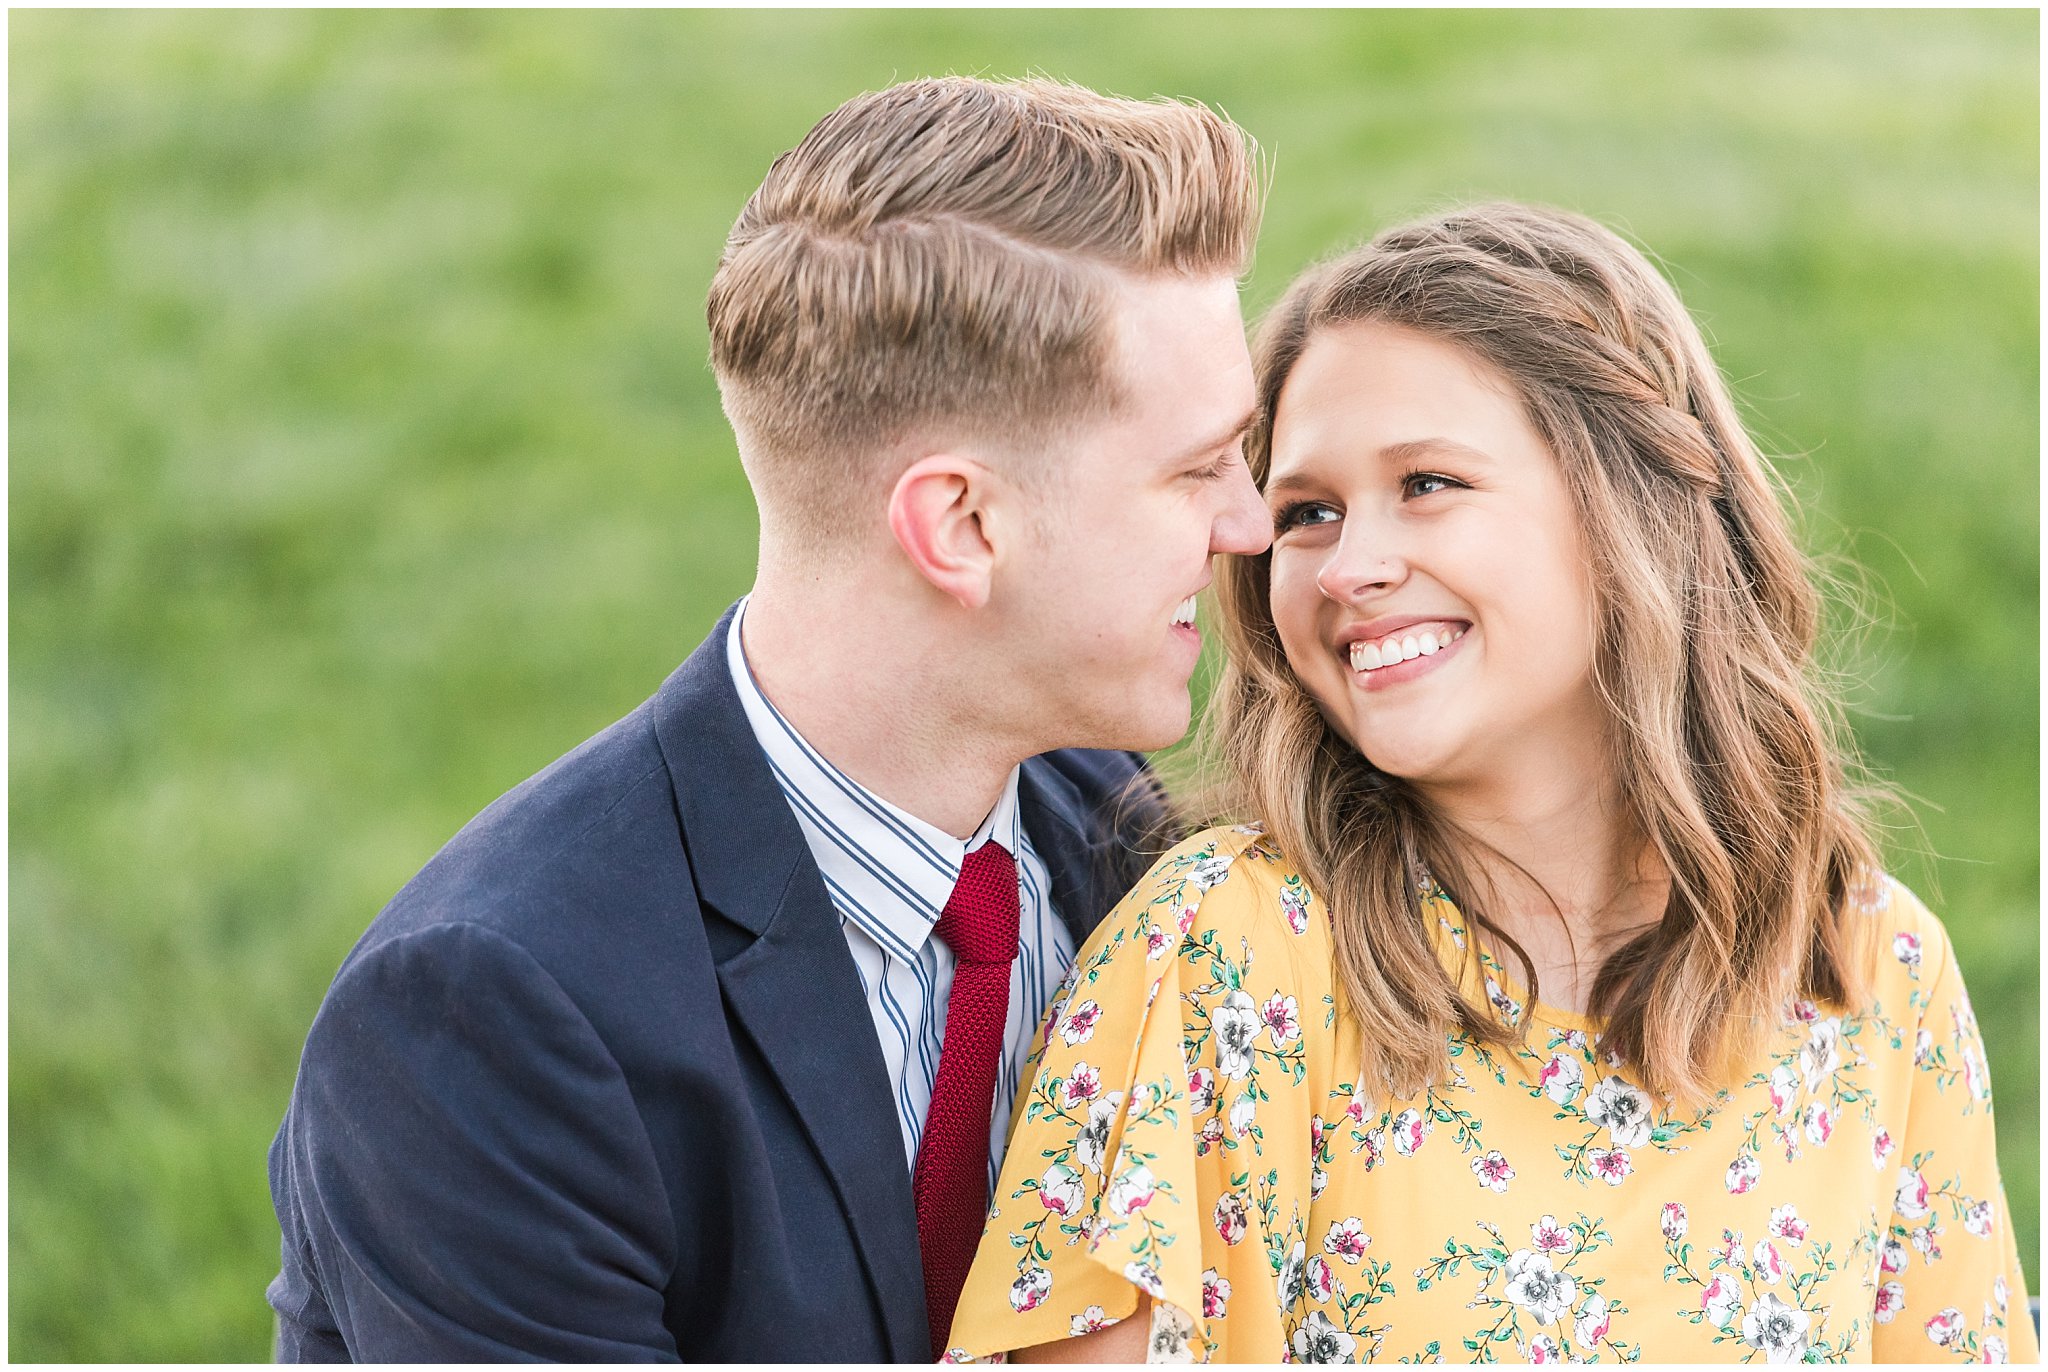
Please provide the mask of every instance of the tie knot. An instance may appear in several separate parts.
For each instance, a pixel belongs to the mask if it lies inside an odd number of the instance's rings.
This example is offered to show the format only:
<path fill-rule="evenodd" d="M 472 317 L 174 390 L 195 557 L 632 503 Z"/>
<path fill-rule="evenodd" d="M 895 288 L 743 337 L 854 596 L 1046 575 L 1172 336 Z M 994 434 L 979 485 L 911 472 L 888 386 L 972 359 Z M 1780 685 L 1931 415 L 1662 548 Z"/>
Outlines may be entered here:
<path fill-rule="evenodd" d="M 964 962 L 1008 964 L 1016 958 L 1019 945 L 1019 899 L 1015 861 L 1001 844 L 991 841 L 966 855 L 957 884 L 933 932 Z"/>

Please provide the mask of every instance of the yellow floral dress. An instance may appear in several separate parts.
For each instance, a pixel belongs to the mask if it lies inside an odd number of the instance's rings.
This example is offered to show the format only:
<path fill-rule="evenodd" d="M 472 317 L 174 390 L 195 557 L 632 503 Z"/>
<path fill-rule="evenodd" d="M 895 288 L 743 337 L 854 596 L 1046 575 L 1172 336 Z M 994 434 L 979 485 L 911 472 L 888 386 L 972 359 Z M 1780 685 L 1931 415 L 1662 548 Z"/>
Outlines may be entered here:
<path fill-rule="evenodd" d="M 1601 1052 L 1595 1023 L 1522 1000 L 1441 891 L 1425 885 L 1423 908 L 1468 993 L 1511 1021 L 1533 1018 L 1522 1048 L 1492 1051 L 1462 1036 L 1451 1043 L 1453 1078 L 1417 1097 L 1370 1110 L 1355 1095 L 1358 1031 L 1336 1011 L 1331 930 L 1319 898 L 1256 828 L 1201 833 L 1169 853 L 1100 926 L 1047 1014 L 1035 1074 L 1023 1087 L 987 1229 L 960 1304 L 947 1360 L 962 1361 L 1087 1332 L 1132 1314 L 1140 1289 L 1152 1296 L 1152 1361 L 1990 1361 L 2038 1358 L 1995 1152 L 1983 1047 L 1943 927 L 1908 891 L 1884 878 L 1868 884 L 1857 905 L 1881 925 L 1873 1001 L 1862 1009 L 1793 1002 L 1780 1037 L 1746 1080 L 1700 1114 L 1672 1111 Z"/>

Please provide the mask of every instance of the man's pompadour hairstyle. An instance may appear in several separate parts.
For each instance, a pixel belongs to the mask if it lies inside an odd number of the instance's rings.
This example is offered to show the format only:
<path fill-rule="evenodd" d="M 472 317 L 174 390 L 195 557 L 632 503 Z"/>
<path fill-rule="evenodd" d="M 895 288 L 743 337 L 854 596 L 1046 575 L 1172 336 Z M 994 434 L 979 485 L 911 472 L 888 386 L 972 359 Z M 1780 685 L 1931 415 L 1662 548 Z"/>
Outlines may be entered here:
<path fill-rule="evenodd" d="M 1240 276 L 1255 238 L 1260 208 L 1255 145 L 1233 122 L 1197 104 L 1120 99 L 1043 78 L 1003 83 L 952 76 L 911 82 L 854 98 L 824 118 L 794 149 L 778 158 L 732 228 L 707 301 L 713 366 L 756 493 L 796 530 L 826 538 L 848 499 L 881 474 L 875 456 L 911 435 L 1025 441 L 1107 412 L 1117 402 L 1109 328 L 1114 273 Z"/>

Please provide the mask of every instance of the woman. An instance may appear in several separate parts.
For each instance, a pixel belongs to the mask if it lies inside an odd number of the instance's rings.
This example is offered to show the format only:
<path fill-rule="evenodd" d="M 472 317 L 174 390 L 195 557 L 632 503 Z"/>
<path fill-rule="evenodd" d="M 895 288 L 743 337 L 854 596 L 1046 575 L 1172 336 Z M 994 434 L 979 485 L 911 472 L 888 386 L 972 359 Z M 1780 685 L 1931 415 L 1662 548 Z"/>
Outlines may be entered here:
<path fill-rule="evenodd" d="M 1262 329 L 1258 358 L 1264 419 L 1248 454 L 1275 517 L 1273 549 L 1219 573 L 1229 663 L 1207 721 L 1231 787 L 1222 813 L 1256 823 L 1201 832 L 1167 855 L 1100 928 L 1053 1007 L 953 1336 L 954 1356 L 1257 1361 L 1983 1359 L 2036 1355 L 1996 1160 L 1983 1050 L 1945 932 L 1913 895 L 1880 874 L 1813 661 L 1817 600 L 1766 471 L 1684 307 L 1637 252 L 1589 220 L 1498 204 L 1401 227 L 1296 282 Z"/>

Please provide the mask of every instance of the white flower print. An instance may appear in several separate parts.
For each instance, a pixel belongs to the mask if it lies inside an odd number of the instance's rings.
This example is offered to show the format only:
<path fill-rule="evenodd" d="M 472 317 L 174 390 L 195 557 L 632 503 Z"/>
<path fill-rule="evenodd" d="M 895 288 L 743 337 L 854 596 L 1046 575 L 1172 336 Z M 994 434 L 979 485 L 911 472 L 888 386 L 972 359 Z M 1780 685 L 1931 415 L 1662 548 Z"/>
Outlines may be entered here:
<path fill-rule="evenodd" d="M 1921 1218 L 1928 1213 L 1928 1186 L 1924 1177 L 1916 1169 L 1904 1167 L 1899 1170 L 1895 1196 L 1895 1209 L 1900 1217 L 1909 1220 Z"/>
<path fill-rule="evenodd" d="M 1392 1127 L 1395 1152 L 1404 1157 L 1412 1156 L 1422 1145 L 1430 1130 L 1429 1122 L 1416 1110 L 1410 1107 L 1394 1119 Z"/>
<path fill-rule="evenodd" d="M 1909 1242 L 1914 1249 L 1921 1254 L 1924 1261 L 1931 1263 L 1940 1259 L 1943 1253 L 1935 1240 L 1946 1230 L 1939 1223 L 1931 1221 L 1926 1225 L 1913 1229 L 1909 1233 Z"/>
<path fill-rule="evenodd" d="M 1745 1194 L 1754 1186 L 1760 1175 L 1760 1164 L 1754 1155 L 1745 1151 L 1738 1154 L 1727 1170 L 1726 1188 L 1730 1194 Z"/>
<path fill-rule="evenodd" d="M 1282 890 L 1279 897 L 1285 919 L 1291 931 L 1297 935 L 1305 934 L 1307 926 L 1307 898 L 1305 893 L 1298 888 L 1290 886 Z"/>
<path fill-rule="evenodd" d="M 1473 1159 L 1470 1165 L 1480 1185 L 1496 1193 L 1505 1193 L 1509 1181 L 1515 1176 L 1515 1172 L 1498 1150 L 1491 1150 L 1484 1155 Z"/>
<path fill-rule="evenodd" d="M 1060 1036 L 1069 1047 L 1076 1046 L 1090 1039 L 1101 1014 L 1101 1008 L 1093 999 L 1084 1001 L 1068 1010 L 1060 1026 Z"/>
<path fill-rule="evenodd" d="M 1945 1307 L 1925 1323 L 1925 1331 L 1928 1339 L 1943 1348 L 1951 1347 L 1960 1339 L 1964 1331 L 1964 1317 L 1959 1309 L 1952 1307 Z"/>
<path fill-rule="evenodd" d="M 1100 1091 L 1100 1075 L 1098 1069 L 1084 1062 L 1077 1061 L 1063 1084 L 1062 1097 L 1063 1104 L 1070 1109 L 1096 1097 Z"/>
<path fill-rule="evenodd" d="M 1616 1148 L 1640 1147 L 1649 1141 L 1651 1133 L 1651 1102 L 1647 1094 L 1618 1076 L 1610 1076 L 1590 1092 L 1584 1108 L 1587 1118 L 1596 1125 L 1606 1128 Z"/>
<path fill-rule="evenodd" d="M 1933 1033 L 1924 1027 L 1916 1031 L 1913 1063 L 1916 1067 L 1924 1065 L 1931 1055 L 1933 1047 Z"/>
<path fill-rule="evenodd" d="M 1537 1251 L 1546 1253 L 1566 1251 L 1573 1247 L 1573 1237 L 1570 1230 L 1558 1224 L 1554 1216 L 1546 1214 L 1531 1226 L 1532 1246 Z"/>
<path fill-rule="evenodd" d="M 1275 1047 L 1282 1048 L 1299 1035 L 1297 998 L 1276 993 L 1260 1009 L 1260 1017 L 1269 1031 Z"/>
<path fill-rule="evenodd" d="M 1213 1222 L 1219 1235 L 1227 1245 L 1234 1246 L 1242 1240 L 1247 1228 L 1248 1204 L 1242 1192 L 1227 1192 L 1219 1199 L 1213 1211 Z"/>
<path fill-rule="evenodd" d="M 1170 936 L 1157 924 L 1153 924 L 1148 927 L 1146 935 L 1147 943 L 1147 961 L 1155 960 L 1165 954 L 1171 946 Z"/>
<path fill-rule="evenodd" d="M 1120 1216 L 1126 1216 L 1150 1203 L 1156 1193 L 1156 1178 L 1149 1168 L 1141 1164 L 1120 1172 L 1111 1183 L 1106 1194 L 1106 1200 L 1111 1211 Z"/>
<path fill-rule="evenodd" d="M 1965 1229 L 1975 1237 L 1989 1239 L 1995 1231 L 1995 1212 L 1993 1204 L 1988 1201 L 1975 1201 L 1964 1210 L 1963 1221 Z"/>
<path fill-rule="evenodd" d="M 1078 1160 L 1091 1171 L 1098 1173 L 1102 1171 L 1108 1139 L 1122 1100 L 1122 1093 L 1112 1091 L 1091 1102 L 1087 1118 L 1075 1141 L 1075 1153 Z"/>
<path fill-rule="evenodd" d="M 1228 1300 L 1231 1294 L 1231 1283 L 1220 1275 L 1216 1267 L 1206 1268 L 1202 1275 L 1203 1314 L 1205 1319 L 1213 1320 L 1225 1317 Z"/>
<path fill-rule="evenodd" d="M 1077 1336 L 1109 1327 L 1118 1321 L 1111 1320 L 1100 1305 L 1090 1305 L 1080 1314 L 1070 1317 L 1070 1335 Z"/>
<path fill-rule="evenodd" d="M 1362 1222 L 1358 1217 L 1352 1217 L 1332 1223 L 1322 1242 L 1324 1252 L 1354 1266 L 1360 1261 L 1366 1249 L 1372 1242 L 1371 1236 L 1363 1231 Z"/>
<path fill-rule="evenodd" d="M 1240 989 L 1232 991 L 1211 1013 L 1211 1023 L 1215 1036 L 1219 1071 L 1229 1080 L 1242 1080 L 1252 1067 L 1254 1042 L 1263 1025 L 1252 997 Z"/>
<path fill-rule="evenodd" d="M 1200 1067 L 1190 1073 L 1188 1084 L 1188 1108 L 1191 1115 L 1205 1115 L 1212 1109 L 1217 1098 L 1215 1073 L 1210 1068 Z"/>
<path fill-rule="evenodd" d="M 1742 1338 L 1750 1347 L 1766 1353 L 1769 1363 L 1785 1363 L 1799 1361 L 1804 1352 L 1810 1317 L 1806 1312 L 1784 1302 L 1774 1295 L 1766 1293 L 1756 1301 L 1742 1322 Z"/>
<path fill-rule="evenodd" d="M 2009 1288 L 2005 1276 L 2001 1274 L 1993 1279 L 1993 1297 L 1997 1314 L 2001 1317 L 2006 1316 L 2009 1298 Z"/>
<path fill-rule="evenodd" d="M 1224 880 L 1232 860 L 1228 855 L 1212 854 L 1197 861 L 1188 871 L 1187 878 L 1197 891 L 1205 892 L 1219 884 Z"/>
<path fill-rule="evenodd" d="M 1883 1241 L 1880 1248 L 1880 1269 L 1887 1274 L 1896 1274 L 1903 1273 L 1909 1265 L 1910 1255 L 1907 1245 L 1895 1235 L 1889 1235 Z"/>
<path fill-rule="evenodd" d="M 1874 1317 L 1877 1323 L 1884 1324 L 1890 1323 L 1903 1309 L 1905 1304 L 1905 1291 L 1902 1283 L 1894 1280 L 1883 1283 L 1877 1291 L 1874 1306 Z"/>
<path fill-rule="evenodd" d="M 1280 1308 L 1284 1311 L 1290 1310 L 1301 1301 L 1305 1288 L 1306 1250 L 1305 1241 L 1296 1239 L 1276 1276 L 1276 1289 Z"/>
<path fill-rule="evenodd" d="M 1683 1239 L 1687 1233 L 1688 1217 L 1684 1205 L 1679 1202 L 1665 1202 L 1660 1217 L 1660 1229 L 1667 1241 L 1675 1242 Z"/>
<path fill-rule="evenodd" d="M 1569 1106 L 1583 1083 L 1583 1067 L 1574 1059 L 1554 1054 L 1539 1072 L 1539 1084 L 1545 1095 L 1559 1106 Z"/>
<path fill-rule="evenodd" d="M 1085 1189 L 1080 1174 L 1065 1163 L 1055 1163 L 1042 1175 L 1038 1194 L 1043 1208 L 1065 1217 L 1071 1217 L 1077 1212 L 1085 1198 Z"/>
<path fill-rule="evenodd" d="M 1311 1201 L 1319 1199 L 1327 1187 L 1329 1178 L 1326 1170 L 1320 1167 L 1314 1167 L 1311 1173 L 1310 1196 Z"/>
<path fill-rule="evenodd" d="M 1164 1296 L 1164 1285 L 1156 1268 L 1138 1261 L 1128 1262 L 1123 1270 L 1124 1277 L 1156 1299 Z"/>
<path fill-rule="evenodd" d="M 1632 1173 L 1633 1167 L 1630 1155 L 1623 1149 L 1608 1150 L 1597 1148 L 1587 1149 L 1585 1157 L 1589 1171 L 1611 1186 L 1617 1186 Z"/>
<path fill-rule="evenodd" d="M 1770 1074 L 1768 1088 L 1774 1114 L 1781 1118 L 1796 1106 L 1800 1088 L 1799 1077 L 1789 1065 L 1779 1064 Z"/>
<path fill-rule="evenodd" d="M 1768 1223 L 1768 1229 L 1771 1234 L 1796 1247 L 1804 1242 L 1808 1231 L 1807 1223 L 1799 1216 L 1795 1205 L 1789 1203 L 1772 1209 Z"/>
<path fill-rule="evenodd" d="M 1917 935 L 1910 932 L 1900 932 L 1894 935 L 1893 944 L 1893 954 L 1897 960 L 1911 970 L 1915 978 L 1922 961 L 1922 952 L 1920 940 Z"/>
<path fill-rule="evenodd" d="M 1484 983 L 1489 1002 L 1506 1024 L 1512 1025 L 1518 1022 L 1522 1011 L 1522 1006 L 1503 990 L 1493 978 L 1488 977 Z"/>
<path fill-rule="evenodd" d="M 1571 1275 L 1557 1271 L 1548 1256 L 1530 1249 L 1520 1249 L 1511 1256 L 1505 1269 L 1507 1277 L 1506 1294 L 1514 1304 L 1530 1313 L 1532 1319 L 1539 1325 L 1553 1324 L 1571 1307 L 1577 1296 L 1577 1282 Z"/>
<path fill-rule="evenodd" d="M 1567 1362 L 1568 1358 L 1565 1352 L 1555 1339 L 1550 1334 L 1539 1333 L 1531 1339 L 1528 1349 L 1529 1362 L 1533 1365 L 1547 1365 Z"/>
<path fill-rule="evenodd" d="M 1971 1097 L 1980 1101 L 1989 1099 L 1990 1095 L 1987 1075 L 1981 1058 L 1973 1045 L 1965 1044 L 1961 1056 L 1966 1087 Z"/>
<path fill-rule="evenodd" d="M 1297 1361 L 1312 1364 L 1334 1364 L 1351 1362 L 1356 1340 L 1331 1322 L 1322 1311 L 1314 1311 L 1292 1337 L 1292 1350 Z"/>
<path fill-rule="evenodd" d="M 1233 1136 L 1241 1138 L 1249 1133 L 1254 1122 L 1256 1111 L 1256 1099 L 1248 1092 L 1243 1092 L 1232 1103 L 1229 1110 L 1229 1126 Z"/>
<path fill-rule="evenodd" d="M 2003 1364 L 2009 1362 L 2009 1353 L 2005 1341 L 1996 1334 L 1986 1334 L 1980 1345 L 1980 1361 L 1989 1364 Z"/>
<path fill-rule="evenodd" d="M 1811 1027 L 1808 1039 L 1799 1052 L 1799 1065 L 1808 1093 L 1817 1092 L 1840 1064 L 1839 1041 L 1841 1022 L 1837 1016 L 1814 1021 Z"/>
<path fill-rule="evenodd" d="M 1826 1145 L 1831 1138 L 1834 1126 L 1833 1112 L 1827 1104 L 1817 1102 L 1809 1106 L 1805 1116 L 1805 1135 L 1815 1145 Z"/>
<path fill-rule="evenodd" d="M 1009 1301 L 1015 1311 L 1021 1314 L 1034 1309 L 1042 1303 L 1051 1290 L 1052 1274 L 1043 1267 L 1031 1266 L 1010 1287 Z"/>
<path fill-rule="evenodd" d="M 1889 1157 L 1896 1148 L 1896 1144 L 1888 1129 L 1879 1128 L 1873 1137 L 1872 1146 L 1872 1160 L 1874 1168 L 1881 1170 Z"/>
<path fill-rule="evenodd" d="M 1322 1256 L 1318 1255 L 1310 1258 L 1307 1265 L 1305 1277 L 1307 1293 L 1318 1302 L 1327 1302 L 1334 1293 L 1335 1287 L 1334 1271 Z"/>
<path fill-rule="evenodd" d="M 1194 1333 L 1193 1317 L 1171 1304 L 1155 1303 L 1152 1310 L 1147 1363 L 1183 1363 L 1191 1361 L 1189 1345 Z"/>
<path fill-rule="evenodd" d="M 1365 1132 L 1359 1151 L 1363 1170 L 1368 1173 L 1372 1171 L 1384 1161 L 1385 1133 L 1384 1129 L 1375 1129 Z"/>
<path fill-rule="evenodd" d="M 1757 1281 L 1767 1285 L 1778 1285 L 1786 1274 L 1780 1251 L 1774 1243 L 1767 1239 L 1758 1239 L 1752 1251 L 1752 1270 Z"/>
<path fill-rule="evenodd" d="M 1725 1274 L 1716 1274 L 1703 1290 L 1702 1309 L 1707 1320 L 1716 1326 L 1724 1329 L 1728 1327 L 1741 1304 L 1740 1288 Z"/>
<path fill-rule="evenodd" d="M 1574 1326 L 1574 1340 L 1580 1349 L 1587 1352 L 1597 1351 L 1600 1343 L 1608 1334 L 1611 1323 L 1607 1300 L 1602 1296 L 1595 1294 L 1589 1297 L 1581 1309 Z"/>

